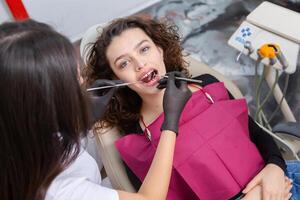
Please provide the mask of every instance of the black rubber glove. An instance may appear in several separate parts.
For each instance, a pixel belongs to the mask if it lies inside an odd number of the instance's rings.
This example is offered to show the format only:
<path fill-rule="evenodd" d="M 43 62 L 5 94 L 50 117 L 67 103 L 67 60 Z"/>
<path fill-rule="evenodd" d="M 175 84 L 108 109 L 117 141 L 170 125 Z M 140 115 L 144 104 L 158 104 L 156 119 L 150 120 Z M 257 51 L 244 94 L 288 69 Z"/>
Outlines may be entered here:
<path fill-rule="evenodd" d="M 164 121 L 162 125 L 161 130 L 170 130 L 178 134 L 178 130 L 179 120 L 183 109 L 185 105 L 193 93 L 188 89 L 186 81 L 178 80 L 175 79 L 175 76 L 181 77 L 185 77 L 183 73 L 175 71 L 176 72 L 172 72 L 168 73 L 168 76 L 166 88 L 163 99 L 164 119 Z M 158 85 L 164 86 L 166 80 L 162 79 L 158 82 L 161 83 Z M 164 87 L 157 87 L 162 89 Z"/>
<path fill-rule="evenodd" d="M 91 91 L 91 104 L 92 123 L 94 123 L 99 120 L 100 120 L 103 115 L 104 114 L 111 99 L 118 87 L 111 87 L 113 88 L 102 89 Z M 98 79 L 92 84 L 91 88 L 93 88 L 105 86 L 112 86 L 114 85 L 123 83 L 123 81 L 119 80 L 114 80 Z"/>

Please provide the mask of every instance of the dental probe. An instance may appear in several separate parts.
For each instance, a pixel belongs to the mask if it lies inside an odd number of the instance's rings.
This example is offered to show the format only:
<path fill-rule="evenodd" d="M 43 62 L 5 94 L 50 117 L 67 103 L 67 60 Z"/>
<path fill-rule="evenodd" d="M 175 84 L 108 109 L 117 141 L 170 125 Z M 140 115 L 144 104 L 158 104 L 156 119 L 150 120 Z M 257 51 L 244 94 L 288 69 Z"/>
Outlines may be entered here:
<path fill-rule="evenodd" d="M 104 89 L 116 87 L 127 86 L 133 84 L 135 84 L 140 81 L 135 81 L 137 82 L 124 83 L 113 85 L 104 86 L 91 88 L 88 88 L 87 91 L 91 91 Z"/>
<path fill-rule="evenodd" d="M 177 77 L 175 75 L 175 79 L 180 80 L 186 81 L 192 83 L 202 83 L 202 81 L 201 80 L 197 80 L 189 78 Z M 168 78 L 168 76 L 167 75 L 163 75 L 160 77 L 164 78 Z"/>

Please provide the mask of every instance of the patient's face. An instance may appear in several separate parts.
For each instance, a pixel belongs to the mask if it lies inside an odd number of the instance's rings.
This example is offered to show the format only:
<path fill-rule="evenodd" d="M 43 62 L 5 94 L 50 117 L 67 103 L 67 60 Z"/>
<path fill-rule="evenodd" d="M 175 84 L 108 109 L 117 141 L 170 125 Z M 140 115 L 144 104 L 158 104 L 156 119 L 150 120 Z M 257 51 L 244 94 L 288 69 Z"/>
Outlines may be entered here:
<path fill-rule="evenodd" d="M 126 82 L 136 82 L 138 83 L 128 86 L 139 94 L 151 94 L 161 92 L 155 87 L 159 84 L 157 82 L 160 78 L 160 76 L 165 74 L 166 70 L 163 57 L 163 52 L 161 48 L 157 46 L 152 40 L 142 29 L 136 28 L 131 28 L 121 33 L 121 35 L 114 37 L 111 43 L 108 47 L 106 53 L 107 58 L 112 69 L 116 76 L 120 79 Z"/>

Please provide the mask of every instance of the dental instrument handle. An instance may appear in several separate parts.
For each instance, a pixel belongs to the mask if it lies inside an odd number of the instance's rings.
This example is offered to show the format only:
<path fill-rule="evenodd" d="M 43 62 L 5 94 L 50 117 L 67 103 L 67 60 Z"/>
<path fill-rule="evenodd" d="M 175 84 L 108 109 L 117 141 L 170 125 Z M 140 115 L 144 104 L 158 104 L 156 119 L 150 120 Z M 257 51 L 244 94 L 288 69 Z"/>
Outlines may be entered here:
<path fill-rule="evenodd" d="M 200 80 L 193 79 L 189 78 L 177 77 L 175 75 L 175 79 L 180 80 L 186 81 L 192 83 L 202 83 L 202 81 Z M 169 77 L 165 75 L 164 75 L 160 77 L 167 78 Z"/>
<path fill-rule="evenodd" d="M 124 83 L 113 85 L 104 86 L 91 88 L 88 88 L 87 91 L 91 91 L 104 89 L 116 87 L 126 86 L 137 83 L 138 82 L 131 82 L 129 83 Z"/>

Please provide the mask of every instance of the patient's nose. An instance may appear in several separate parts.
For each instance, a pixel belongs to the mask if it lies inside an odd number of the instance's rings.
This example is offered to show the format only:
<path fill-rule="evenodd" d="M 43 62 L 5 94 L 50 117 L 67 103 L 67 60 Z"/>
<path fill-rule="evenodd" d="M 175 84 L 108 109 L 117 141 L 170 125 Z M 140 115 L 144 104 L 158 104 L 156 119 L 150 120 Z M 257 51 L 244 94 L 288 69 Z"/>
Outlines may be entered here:
<path fill-rule="evenodd" d="M 142 68 L 146 66 L 146 62 L 145 61 L 140 59 L 136 59 L 136 68 L 135 66 L 136 71 L 140 71 Z"/>

